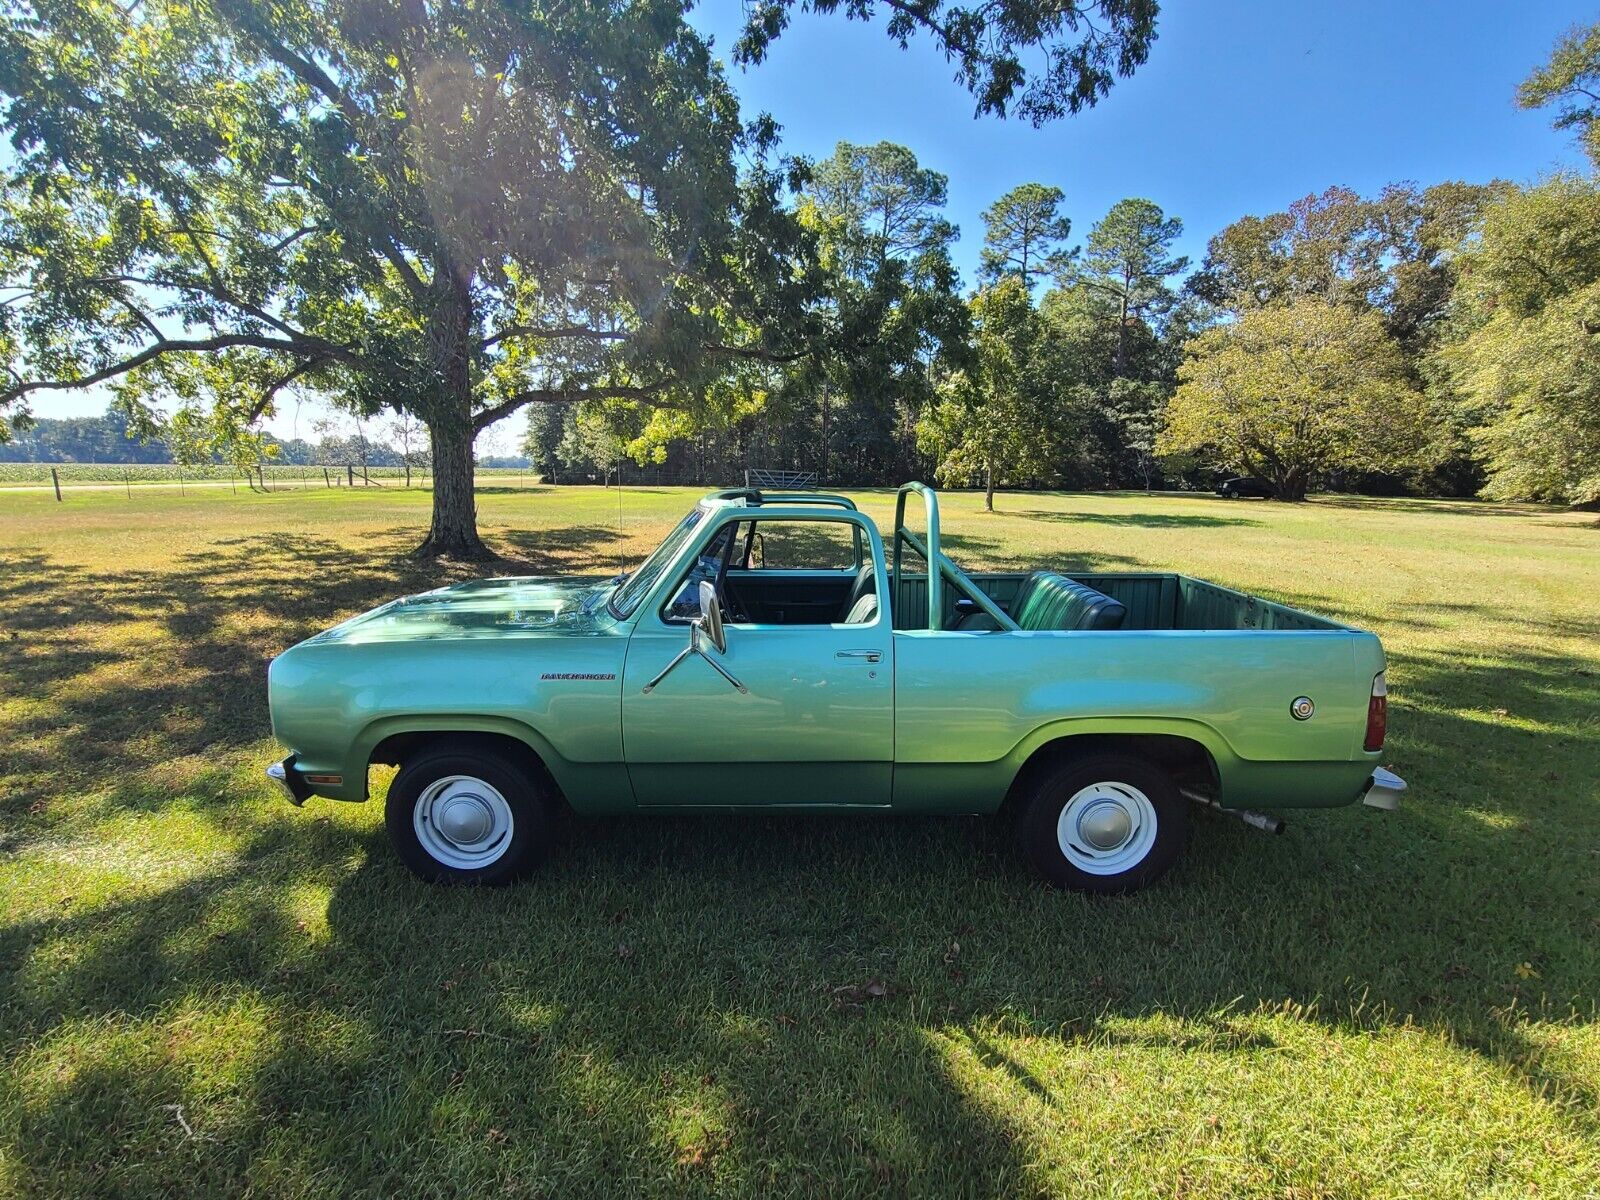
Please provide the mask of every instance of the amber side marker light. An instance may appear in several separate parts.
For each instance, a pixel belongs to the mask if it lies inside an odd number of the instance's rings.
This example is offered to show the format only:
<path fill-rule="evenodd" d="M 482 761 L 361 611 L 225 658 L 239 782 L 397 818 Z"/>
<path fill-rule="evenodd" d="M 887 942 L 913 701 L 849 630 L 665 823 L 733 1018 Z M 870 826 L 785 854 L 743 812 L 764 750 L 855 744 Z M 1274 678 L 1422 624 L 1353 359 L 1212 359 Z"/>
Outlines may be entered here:
<path fill-rule="evenodd" d="M 1364 748 L 1368 752 L 1378 751 L 1383 748 L 1386 735 L 1387 717 L 1387 693 L 1385 672 L 1379 672 L 1373 680 L 1368 709 Z"/>
<path fill-rule="evenodd" d="M 342 775 L 316 774 L 308 774 L 303 777 L 307 783 L 319 785 L 342 785 Z"/>

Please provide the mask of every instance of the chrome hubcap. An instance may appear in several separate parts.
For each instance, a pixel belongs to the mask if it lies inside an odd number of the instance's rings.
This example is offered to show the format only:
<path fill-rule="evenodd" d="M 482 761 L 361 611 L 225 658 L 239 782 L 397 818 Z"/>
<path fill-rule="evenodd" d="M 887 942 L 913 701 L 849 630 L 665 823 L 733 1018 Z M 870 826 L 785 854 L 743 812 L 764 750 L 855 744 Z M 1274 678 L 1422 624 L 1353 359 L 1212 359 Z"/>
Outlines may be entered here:
<path fill-rule="evenodd" d="M 437 826 L 442 834 L 457 845 L 470 845 L 482 841 L 493 827 L 493 819 L 488 806 L 478 796 L 456 796 L 437 809 Z"/>
<path fill-rule="evenodd" d="M 430 856 L 446 866 L 464 870 L 479 869 L 491 865 L 506 853 L 515 825 L 509 804 L 497 789 L 478 777 L 455 775 L 435 780 L 421 791 L 414 806 L 413 825 L 419 842 Z"/>
<path fill-rule="evenodd" d="M 1073 794 L 1062 807 L 1057 824 L 1058 845 L 1064 857 L 1077 868 L 1091 875 L 1115 875 L 1134 868 L 1148 855 L 1157 835 L 1158 819 L 1153 805 L 1142 791 L 1124 782 L 1106 781 L 1089 785 Z"/>
<path fill-rule="evenodd" d="M 1104 851 L 1114 850 L 1126 843 L 1134 830 L 1134 821 L 1127 809 L 1120 804 L 1106 800 L 1097 800 L 1084 809 L 1077 821 L 1077 829 L 1081 839 L 1097 850 Z"/>

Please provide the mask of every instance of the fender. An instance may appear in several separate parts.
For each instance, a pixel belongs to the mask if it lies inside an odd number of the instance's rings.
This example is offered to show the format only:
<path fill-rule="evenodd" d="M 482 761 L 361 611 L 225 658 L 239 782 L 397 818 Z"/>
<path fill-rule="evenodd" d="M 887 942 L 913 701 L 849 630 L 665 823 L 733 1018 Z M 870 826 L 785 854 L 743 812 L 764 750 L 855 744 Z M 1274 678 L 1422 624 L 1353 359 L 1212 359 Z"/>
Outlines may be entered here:
<path fill-rule="evenodd" d="M 1164 735 L 1182 738 L 1200 744 L 1211 757 L 1225 785 L 1230 772 L 1237 769 L 1242 761 L 1223 735 L 1210 725 L 1197 719 L 1181 717 L 1150 717 L 1146 716 L 1106 717 L 1097 716 L 1055 719 L 1040 725 L 1020 741 L 1005 757 L 1011 779 L 1041 746 L 1066 737 L 1089 735 Z"/>
<path fill-rule="evenodd" d="M 575 810 L 595 813 L 633 810 L 634 798 L 624 765 L 620 763 L 577 763 L 564 758 L 544 735 L 535 728 L 515 718 L 477 714 L 441 713 L 417 713 L 377 718 L 362 728 L 350 746 L 344 787 L 317 790 L 333 799 L 367 800 L 367 768 L 374 750 L 383 740 L 401 733 L 482 733 L 504 735 L 522 743 L 539 757 Z"/>

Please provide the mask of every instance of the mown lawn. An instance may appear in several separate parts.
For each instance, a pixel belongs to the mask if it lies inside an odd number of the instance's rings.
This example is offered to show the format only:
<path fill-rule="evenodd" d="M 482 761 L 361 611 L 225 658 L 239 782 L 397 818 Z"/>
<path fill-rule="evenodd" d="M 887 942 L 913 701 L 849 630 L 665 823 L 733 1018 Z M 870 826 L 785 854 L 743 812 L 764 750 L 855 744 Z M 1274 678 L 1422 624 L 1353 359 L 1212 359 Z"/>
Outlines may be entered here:
<path fill-rule="evenodd" d="M 1391 762 L 1412 784 L 1404 810 L 1296 814 L 1280 839 L 1202 816 L 1187 858 L 1153 892 L 1109 903 L 1049 892 L 1031 878 L 997 827 L 974 820 L 626 819 L 573 825 L 542 875 L 511 891 L 435 890 L 414 881 L 388 853 L 378 806 L 282 805 L 260 774 L 272 757 L 262 685 L 269 656 L 336 619 L 440 578 L 400 558 L 427 519 L 422 493 L 205 494 L 7 494 L 0 510 L 0 1192 L 52 1196 L 949 1195 L 1125 1197 L 1592 1196 L 1600 1191 L 1600 536 L 1595 516 L 1472 504 L 1330 499 L 1296 507 L 1192 497 L 1003 495 L 993 517 L 966 494 L 947 500 L 948 550 L 970 564 L 1183 569 L 1378 629 L 1390 648 Z M 616 491 L 488 489 L 479 500 L 484 529 L 524 572 L 602 570 L 651 546 L 690 494 L 628 491 L 619 543 Z"/>

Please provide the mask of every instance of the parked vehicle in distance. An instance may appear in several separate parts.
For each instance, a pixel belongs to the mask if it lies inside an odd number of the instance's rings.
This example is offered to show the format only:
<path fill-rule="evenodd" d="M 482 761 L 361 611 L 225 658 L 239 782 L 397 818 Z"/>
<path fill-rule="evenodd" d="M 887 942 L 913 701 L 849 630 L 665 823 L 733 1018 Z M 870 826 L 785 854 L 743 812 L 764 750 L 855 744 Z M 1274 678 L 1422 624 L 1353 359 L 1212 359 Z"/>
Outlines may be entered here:
<path fill-rule="evenodd" d="M 917 814 L 1014 814 L 1024 855 L 1050 883 L 1098 893 L 1134 890 L 1161 876 L 1186 844 L 1191 804 L 1210 804 L 1270 827 L 1276 820 L 1250 809 L 1366 804 L 1392 809 L 1405 784 L 1379 765 L 1386 727 L 1385 655 L 1376 635 L 1186 576 L 1164 573 L 965 572 L 941 551 L 937 495 L 915 482 L 900 489 L 890 539 L 845 496 L 732 490 L 706 495 L 637 569 L 611 579 L 485 579 L 397 599 L 283 652 L 269 668 L 273 731 L 293 752 L 267 770 L 298 806 L 312 796 L 364 801 L 373 764 L 398 765 L 386 799 L 386 828 L 399 857 L 428 880 L 502 883 L 523 875 L 547 849 L 556 806 L 587 813 L 865 810 Z"/>
<path fill-rule="evenodd" d="M 1237 476 L 1227 478 L 1215 488 L 1216 494 L 1224 498 L 1259 498 L 1270 499 L 1275 497 L 1276 493 L 1270 482 L 1256 477 Z"/>

